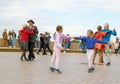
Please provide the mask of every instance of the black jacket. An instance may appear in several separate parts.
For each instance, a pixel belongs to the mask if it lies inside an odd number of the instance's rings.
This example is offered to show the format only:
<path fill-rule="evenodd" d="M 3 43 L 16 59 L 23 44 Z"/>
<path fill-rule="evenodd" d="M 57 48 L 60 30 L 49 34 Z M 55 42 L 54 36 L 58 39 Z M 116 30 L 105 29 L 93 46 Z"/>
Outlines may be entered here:
<path fill-rule="evenodd" d="M 34 34 L 30 34 L 29 37 L 29 42 L 32 43 L 36 42 L 36 39 L 39 32 L 38 31 L 37 26 L 33 26 L 34 28 Z M 31 31 L 30 26 L 28 29 Z"/>

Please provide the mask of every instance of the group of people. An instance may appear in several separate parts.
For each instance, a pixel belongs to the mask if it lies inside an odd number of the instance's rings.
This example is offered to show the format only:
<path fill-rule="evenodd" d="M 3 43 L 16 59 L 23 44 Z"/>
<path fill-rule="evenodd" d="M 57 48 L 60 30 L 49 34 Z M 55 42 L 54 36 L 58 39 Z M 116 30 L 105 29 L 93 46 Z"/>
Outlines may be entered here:
<path fill-rule="evenodd" d="M 52 56 L 51 62 L 50 65 L 50 71 L 53 72 L 55 71 L 60 74 L 63 72 L 59 69 L 60 58 L 61 50 L 66 50 L 66 48 L 70 48 L 70 40 L 73 39 L 82 40 L 83 44 L 84 42 L 86 46 L 85 47 L 87 53 L 88 65 L 88 72 L 91 73 L 91 72 L 96 69 L 92 66 L 95 64 L 95 60 L 97 53 L 99 54 L 99 58 L 98 63 L 99 65 L 103 65 L 104 62 L 103 57 L 103 52 L 107 58 L 107 64 L 105 65 L 109 66 L 111 63 L 110 56 L 108 55 L 109 49 L 109 44 L 111 35 L 112 35 L 116 36 L 117 34 L 115 29 L 111 30 L 109 28 L 109 24 L 107 23 L 105 23 L 104 28 L 103 30 L 101 25 L 96 28 L 99 30 L 94 33 L 92 29 L 87 30 L 87 36 L 73 37 L 69 36 L 69 34 L 65 36 L 65 35 L 62 34 L 63 28 L 61 25 L 58 25 L 56 28 L 56 32 L 54 34 L 53 39 L 54 37 L 54 42 L 53 51 L 51 50 L 49 46 L 50 44 L 50 40 L 51 38 L 50 33 L 46 32 L 43 34 L 44 33 L 40 33 L 40 47 L 37 52 L 38 56 L 42 48 L 43 50 L 43 55 L 46 55 L 46 48 L 47 48 Z M 24 58 L 27 61 L 31 61 L 35 59 L 35 54 L 34 56 L 33 50 L 35 46 L 36 39 L 38 36 L 38 31 L 37 26 L 34 25 L 34 21 L 33 20 L 29 20 L 28 22 L 27 20 L 28 25 L 26 24 L 23 25 L 21 30 L 19 30 L 20 46 L 21 46 L 22 54 L 20 59 L 23 61 Z M 65 44 L 66 43 L 68 43 L 67 46 L 63 46 L 63 41 L 66 40 Z M 29 50 L 29 54 L 27 58 L 26 54 L 26 51 Z M 118 43 L 118 40 L 115 42 Z M 13 36 L 15 36 L 14 33 Z"/>
<path fill-rule="evenodd" d="M 40 52 L 43 48 L 43 55 L 47 55 L 46 50 L 47 48 L 52 56 L 53 52 L 52 51 L 50 48 L 50 41 L 51 37 L 49 32 L 45 32 L 44 34 L 42 33 L 40 33 L 40 43 L 39 50 L 37 52 L 38 56 Z"/>
<path fill-rule="evenodd" d="M 97 27 L 98 31 L 94 33 L 93 30 L 89 29 L 88 31 L 87 29 L 87 36 L 81 37 L 83 36 L 77 37 L 71 37 L 69 38 L 80 40 L 82 40 L 86 42 L 87 53 L 88 63 L 88 73 L 90 73 L 96 69 L 93 66 L 97 53 L 99 53 L 99 60 L 98 64 L 102 65 L 104 61 L 103 60 L 103 53 L 105 53 L 105 55 L 107 58 L 107 64 L 105 65 L 109 66 L 111 63 L 110 56 L 108 55 L 109 49 L 109 44 L 111 35 L 112 35 L 116 36 L 117 34 L 115 28 L 113 31 L 109 29 L 109 25 L 110 24 L 106 23 L 105 22 L 104 29 L 102 29 L 102 26 L 99 26 Z M 63 72 L 59 69 L 60 54 L 60 50 L 61 50 L 65 49 L 62 46 L 62 40 L 68 37 L 65 37 L 67 36 L 62 35 L 63 27 L 60 25 L 58 25 L 56 29 L 56 33 L 54 35 L 54 39 L 55 41 L 53 51 L 54 49 L 53 54 L 53 56 L 51 60 L 50 71 L 53 72 L 55 71 L 60 74 L 61 73 Z"/>
<path fill-rule="evenodd" d="M 19 30 L 20 40 L 20 44 L 22 52 L 22 54 L 20 59 L 23 61 L 23 57 L 26 61 L 31 61 L 35 59 L 35 54 L 34 56 L 33 50 L 35 46 L 36 39 L 38 34 L 38 31 L 37 26 L 34 25 L 34 21 L 33 20 L 30 20 L 26 22 L 30 25 L 25 24 L 23 25 L 21 30 Z M 26 56 L 26 51 L 29 50 L 29 54 L 27 58 Z"/>
<path fill-rule="evenodd" d="M 70 36 L 71 35 L 67 34 L 66 35 L 67 38 L 64 38 L 62 42 L 62 47 L 64 47 L 64 53 L 66 53 L 66 50 L 70 50 L 71 42 Z"/>
<path fill-rule="evenodd" d="M 16 33 L 13 31 L 15 30 L 9 31 L 8 35 L 7 33 L 7 29 L 4 29 L 3 33 L 2 34 L 3 40 L 2 38 L 3 42 L 3 47 L 8 47 L 6 46 L 11 47 L 16 47 Z"/>

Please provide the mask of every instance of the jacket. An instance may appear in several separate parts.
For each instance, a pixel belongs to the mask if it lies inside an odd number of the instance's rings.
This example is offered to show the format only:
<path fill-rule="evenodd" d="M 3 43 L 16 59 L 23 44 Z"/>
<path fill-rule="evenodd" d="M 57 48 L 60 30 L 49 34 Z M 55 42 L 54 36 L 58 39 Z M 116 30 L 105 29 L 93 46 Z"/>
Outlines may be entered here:
<path fill-rule="evenodd" d="M 107 34 L 108 33 L 104 32 L 99 31 L 101 32 L 97 33 L 94 35 L 96 39 L 100 40 L 101 42 L 102 40 L 104 35 L 105 37 Z M 95 43 L 95 48 L 97 49 L 104 50 L 105 49 L 105 45 L 100 43 Z"/>
<path fill-rule="evenodd" d="M 5 32 L 4 31 L 2 35 L 4 40 L 7 40 L 8 36 L 7 38 L 7 33 Z"/>
<path fill-rule="evenodd" d="M 72 38 L 70 37 L 68 37 L 61 34 L 57 32 L 56 33 L 54 36 L 54 40 L 55 40 L 53 49 L 60 49 L 62 47 L 62 43 L 63 39 L 71 38 L 70 39 Z"/>
<path fill-rule="evenodd" d="M 30 35 L 34 34 L 34 30 L 33 29 L 30 31 L 26 29 L 23 29 L 19 31 L 20 37 L 20 38 L 21 43 L 23 41 L 28 42 L 29 38 L 29 34 Z"/>
<path fill-rule="evenodd" d="M 107 43 L 102 41 L 95 39 L 97 38 L 92 37 L 94 38 L 84 37 L 80 38 L 82 37 L 80 37 L 78 37 L 75 39 L 82 40 L 86 41 L 86 45 L 87 49 L 94 49 L 95 45 L 95 43 L 100 43 L 105 44 Z"/>
<path fill-rule="evenodd" d="M 107 32 L 108 34 L 107 35 L 103 37 L 102 41 L 107 42 L 111 41 L 110 40 L 111 35 L 116 36 L 117 35 L 116 31 L 112 31 L 108 29 L 108 30 L 103 29 L 102 32 Z"/>
<path fill-rule="evenodd" d="M 36 42 L 37 34 L 38 36 L 38 30 L 36 26 L 31 26 L 34 27 L 34 34 L 29 34 L 29 42 L 32 43 Z M 27 29 L 31 31 L 32 30 L 30 27 Z"/>

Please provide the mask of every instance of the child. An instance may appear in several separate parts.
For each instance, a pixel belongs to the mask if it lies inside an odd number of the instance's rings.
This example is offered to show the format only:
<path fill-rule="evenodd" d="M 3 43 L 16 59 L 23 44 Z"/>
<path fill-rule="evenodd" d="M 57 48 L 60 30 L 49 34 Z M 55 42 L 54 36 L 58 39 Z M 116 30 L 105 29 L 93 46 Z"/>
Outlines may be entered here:
<path fill-rule="evenodd" d="M 19 31 L 20 36 L 20 40 L 21 44 L 22 55 L 20 59 L 23 61 L 23 56 L 26 61 L 28 60 L 26 57 L 26 50 L 28 50 L 28 39 L 29 41 L 28 37 L 29 39 L 29 34 L 34 34 L 34 28 L 32 28 L 32 31 L 30 31 L 27 29 L 28 27 L 25 23 L 22 27 L 24 28 Z"/>
<path fill-rule="evenodd" d="M 66 37 L 63 35 L 62 36 L 63 27 L 60 25 L 58 25 L 56 29 L 56 33 L 54 35 L 54 40 L 55 40 L 53 49 L 54 51 L 53 52 L 53 56 L 51 60 L 50 70 L 51 72 L 55 71 L 59 74 L 63 73 L 59 70 L 58 65 L 59 67 L 60 55 L 61 50 L 65 50 L 64 49 L 62 46 L 62 41 L 64 38 L 68 38 Z"/>
<path fill-rule="evenodd" d="M 87 33 L 87 37 L 76 37 L 76 39 L 82 40 L 86 41 L 87 52 L 88 62 L 89 70 L 88 68 L 88 73 L 92 72 L 92 71 L 96 69 L 94 67 L 93 69 L 92 58 L 94 54 L 94 49 L 95 43 L 99 43 L 106 44 L 106 42 L 101 42 L 103 41 L 97 40 L 95 37 L 94 39 L 93 32 L 92 30 L 88 30 Z"/>

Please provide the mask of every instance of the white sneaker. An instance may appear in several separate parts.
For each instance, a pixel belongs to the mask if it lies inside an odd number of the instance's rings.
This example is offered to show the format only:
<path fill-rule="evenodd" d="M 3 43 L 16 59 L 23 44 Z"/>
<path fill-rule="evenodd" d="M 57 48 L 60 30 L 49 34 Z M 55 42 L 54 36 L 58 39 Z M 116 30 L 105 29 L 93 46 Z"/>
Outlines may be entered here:
<path fill-rule="evenodd" d="M 10 49 L 12 46 L 9 46 Z"/>
<path fill-rule="evenodd" d="M 66 51 L 62 52 L 65 53 L 66 53 Z"/>
<path fill-rule="evenodd" d="M 16 46 L 12 46 L 15 48 L 16 48 Z"/>
<path fill-rule="evenodd" d="M 66 50 L 70 50 L 68 47 Z"/>

